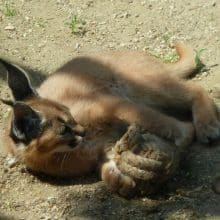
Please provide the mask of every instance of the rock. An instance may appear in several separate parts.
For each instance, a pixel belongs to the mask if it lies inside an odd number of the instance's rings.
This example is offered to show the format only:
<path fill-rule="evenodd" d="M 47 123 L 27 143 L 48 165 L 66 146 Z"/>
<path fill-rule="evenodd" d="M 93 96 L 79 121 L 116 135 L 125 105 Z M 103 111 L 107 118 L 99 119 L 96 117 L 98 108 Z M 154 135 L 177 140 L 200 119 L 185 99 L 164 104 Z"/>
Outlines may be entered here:
<path fill-rule="evenodd" d="M 31 19 L 27 16 L 25 16 L 25 20 L 28 21 Z"/>
<path fill-rule="evenodd" d="M 3 29 L 11 31 L 15 30 L 15 27 L 13 25 L 10 24 Z"/>
<path fill-rule="evenodd" d="M 18 162 L 16 158 L 12 157 L 11 158 L 10 156 L 6 158 L 5 165 L 7 168 L 13 168 L 17 163 Z"/>
<path fill-rule="evenodd" d="M 47 199 L 50 205 L 51 204 L 55 204 L 57 199 L 54 197 L 51 196 L 47 198 Z"/>
<path fill-rule="evenodd" d="M 75 48 L 76 50 L 80 48 L 80 44 L 78 43 L 76 43 Z"/>

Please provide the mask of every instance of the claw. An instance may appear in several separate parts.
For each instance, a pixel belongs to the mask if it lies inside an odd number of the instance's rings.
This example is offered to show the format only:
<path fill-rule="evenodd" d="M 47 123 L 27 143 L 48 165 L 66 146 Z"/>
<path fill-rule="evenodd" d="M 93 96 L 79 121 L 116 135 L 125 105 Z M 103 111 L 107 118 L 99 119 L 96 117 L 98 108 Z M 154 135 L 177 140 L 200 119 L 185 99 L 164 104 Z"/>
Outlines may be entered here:
<path fill-rule="evenodd" d="M 208 124 L 210 125 L 205 125 L 197 123 L 196 126 L 196 130 L 197 138 L 201 143 L 208 144 L 213 141 L 215 141 L 220 138 L 220 122 L 218 121 L 216 122 Z"/>

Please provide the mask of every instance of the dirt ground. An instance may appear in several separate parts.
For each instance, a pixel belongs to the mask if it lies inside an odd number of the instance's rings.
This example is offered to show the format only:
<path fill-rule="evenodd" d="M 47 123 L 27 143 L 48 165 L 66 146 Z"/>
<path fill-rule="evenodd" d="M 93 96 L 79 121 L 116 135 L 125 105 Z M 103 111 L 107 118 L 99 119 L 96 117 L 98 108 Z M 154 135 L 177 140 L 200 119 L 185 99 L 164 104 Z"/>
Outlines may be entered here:
<path fill-rule="evenodd" d="M 175 60 L 175 55 L 171 47 L 175 40 L 183 40 L 190 44 L 198 51 L 205 49 L 202 54 L 202 59 L 208 68 L 193 79 L 202 85 L 212 94 L 220 82 L 220 12 L 220 1 L 194 0 L 81 0 L 40 0 L 36 1 L 30 0 L 0 0 L 0 56 L 18 63 L 30 69 L 36 79 L 44 78 L 44 74 L 49 74 L 63 63 L 79 54 L 93 51 L 110 49 L 129 48 L 147 51 L 167 62 Z M 67 180 L 61 180 L 51 179 L 44 176 L 36 177 L 27 172 L 22 165 L 17 165 L 11 168 L 7 165 L 5 156 L 1 151 L 4 146 L 0 141 L 0 219 L 116 219 L 220 219 L 220 195 L 215 194 L 212 190 L 211 185 L 213 178 L 220 173 L 220 143 L 213 146 L 202 146 L 195 143 L 191 148 L 191 152 L 184 162 L 184 165 L 174 178 L 169 181 L 158 194 L 148 198 L 138 198 L 127 200 L 111 193 L 97 177 L 93 175 L 84 178 Z M 6 87 L 5 76 L 1 68 L 0 81 L 0 97 L 5 97 L 10 94 Z M 8 108 L 0 104 L 0 125 L 2 131 L 2 124 L 8 112 Z"/>

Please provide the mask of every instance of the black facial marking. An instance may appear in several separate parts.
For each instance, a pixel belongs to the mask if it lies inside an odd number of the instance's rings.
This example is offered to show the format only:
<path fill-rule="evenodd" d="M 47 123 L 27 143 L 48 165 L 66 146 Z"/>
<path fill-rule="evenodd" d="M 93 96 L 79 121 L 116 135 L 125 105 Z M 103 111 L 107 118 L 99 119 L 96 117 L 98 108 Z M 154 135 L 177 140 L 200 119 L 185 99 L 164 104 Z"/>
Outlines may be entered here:
<path fill-rule="evenodd" d="M 64 124 L 63 127 L 60 132 L 60 135 L 64 136 L 67 135 L 72 135 L 73 133 L 73 131 L 71 127 L 67 125 Z"/>
<path fill-rule="evenodd" d="M 41 133 L 42 129 L 42 120 L 40 115 L 30 107 L 27 105 L 23 103 L 16 103 L 14 106 L 14 119 L 12 120 L 11 131 L 11 135 L 14 140 L 18 142 L 23 142 L 27 144 Z"/>

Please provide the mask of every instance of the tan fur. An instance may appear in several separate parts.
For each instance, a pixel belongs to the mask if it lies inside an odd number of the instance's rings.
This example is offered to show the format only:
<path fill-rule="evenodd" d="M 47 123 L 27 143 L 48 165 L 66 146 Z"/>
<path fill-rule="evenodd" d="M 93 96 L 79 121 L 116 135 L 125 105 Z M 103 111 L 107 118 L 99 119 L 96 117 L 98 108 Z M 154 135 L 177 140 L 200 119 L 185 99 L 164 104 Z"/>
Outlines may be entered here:
<path fill-rule="evenodd" d="M 25 150 L 19 151 L 7 133 L 6 137 L 10 140 L 10 151 L 21 158 L 30 169 L 58 176 L 83 175 L 95 169 L 99 162 L 107 160 L 107 164 L 103 166 L 102 178 L 107 179 L 114 179 L 118 182 L 119 174 L 114 178 L 110 177 L 116 173 L 108 170 L 118 170 L 106 159 L 105 152 L 116 142 L 120 135 L 118 123 L 124 124 L 138 123 L 149 131 L 164 138 L 172 140 L 178 145 L 190 145 L 194 136 L 194 127 L 198 139 L 204 141 L 215 138 L 219 136 L 219 124 L 213 103 L 204 90 L 194 83 L 180 79 L 186 78 L 194 72 L 196 68 L 193 50 L 180 42 L 176 47 L 181 60 L 173 64 L 164 64 L 144 53 L 134 51 L 101 53 L 97 54 L 77 57 L 67 63 L 46 79 L 37 91 L 43 99 L 30 99 L 25 102 L 43 115 L 46 122 L 50 121 L 56 124 L 55 129 L 45 129 L 39 137 L 31 142 Z M 65 142 L 61 143 L 56 139 L 57 135 L 55 131 L 61 126 L 57 121 L 57 116 L 61 117 L 73 127 L 79 124 L 85 127 L 87 133 L 83 141 L 77 147 L 70 149 Z M 174 109 L 182 112 L 191 110 L 194 123 L 181 121 L 160 111 L 162 109 Z M 125 181 L 132 185 L 128 177 Z M 116 126 L 112 127 L 112 122 L 116 122 Z M 62 105 L 68 108 L 60 107 Z"/>

